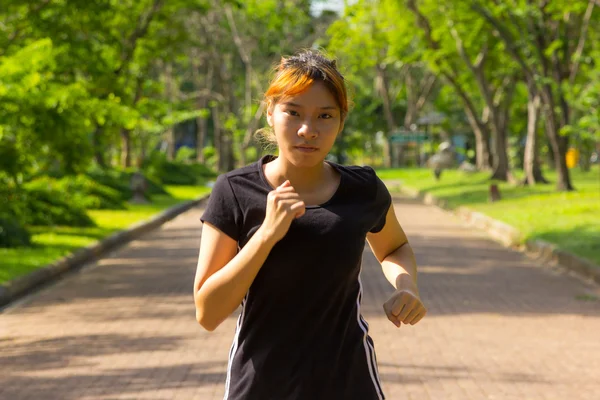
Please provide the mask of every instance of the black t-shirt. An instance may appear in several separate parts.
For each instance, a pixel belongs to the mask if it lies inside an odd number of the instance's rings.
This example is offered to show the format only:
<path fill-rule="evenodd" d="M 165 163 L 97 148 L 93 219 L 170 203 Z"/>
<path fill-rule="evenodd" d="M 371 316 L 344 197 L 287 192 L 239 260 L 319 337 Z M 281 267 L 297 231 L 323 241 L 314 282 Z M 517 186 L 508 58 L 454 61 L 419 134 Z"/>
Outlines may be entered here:
<path fill-rule="evenodd" d="M 293 221 L 286 236 L 275 245 L 261 268 L 242 302 L 242 308 L 230 353 L 224 400 L 380 400 L 384 398 L 378 374 L 373 340 L 368 336 L 368 326 L 360 311 L 362 289 L 359 277 L 367 232 L 379 232 L 385 224 L 386 213 L 391 203 L 391 195 L 371 167 L 347 166 L 330 163 L 342 175 L 339 187 L 330 200 L 318 206 L 307 206 L 303 216 Z M 261 225 L 265 217 L 267 194 L 273 190 L 263 173 L 263 165 L 276 157 L 269 155 L 254 163 L 218 177 L 201 220 L 210 223 L 238 242 L 241 249 Z"/>

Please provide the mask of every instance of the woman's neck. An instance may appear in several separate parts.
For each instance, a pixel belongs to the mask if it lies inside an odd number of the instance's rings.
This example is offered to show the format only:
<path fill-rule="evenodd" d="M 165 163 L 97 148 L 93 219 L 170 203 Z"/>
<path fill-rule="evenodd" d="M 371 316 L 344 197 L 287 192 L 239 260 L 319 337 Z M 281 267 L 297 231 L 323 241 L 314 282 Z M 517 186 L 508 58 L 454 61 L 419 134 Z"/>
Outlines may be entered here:
<path fill-rule="evenodd" d="M 313 167 L 297 167 L 282 157 L 281 156 L 266 165 L 268 171 L 267 175 L 276 187 L 282 184 L 285 180 L 289 180 L 291 184 L 298 193 L 311 193 L 319 190 L 328 179 L 331 173 L 331 167 L 324 162 L 319 163 Z"/>

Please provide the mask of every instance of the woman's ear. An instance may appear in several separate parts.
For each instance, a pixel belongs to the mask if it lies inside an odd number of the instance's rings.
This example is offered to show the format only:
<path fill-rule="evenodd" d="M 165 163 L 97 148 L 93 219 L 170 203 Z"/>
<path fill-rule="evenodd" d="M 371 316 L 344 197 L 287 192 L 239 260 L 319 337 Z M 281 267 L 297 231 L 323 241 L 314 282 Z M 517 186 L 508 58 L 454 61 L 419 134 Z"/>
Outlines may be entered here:
<path fill-rule="evenodd" d="M 267 106 L 267 121 L 269 126 L 272 127 L 273 127 L 273 113 L 274 105 L 271 104 L 273 103 L 269 103 Z"/>
<path fill-rule="evenodd" d="M 344 127 L 345 121 L 345 119 L 340 122 L 340 126 L 338 132 L 338 136 L 341 133 Z"/>

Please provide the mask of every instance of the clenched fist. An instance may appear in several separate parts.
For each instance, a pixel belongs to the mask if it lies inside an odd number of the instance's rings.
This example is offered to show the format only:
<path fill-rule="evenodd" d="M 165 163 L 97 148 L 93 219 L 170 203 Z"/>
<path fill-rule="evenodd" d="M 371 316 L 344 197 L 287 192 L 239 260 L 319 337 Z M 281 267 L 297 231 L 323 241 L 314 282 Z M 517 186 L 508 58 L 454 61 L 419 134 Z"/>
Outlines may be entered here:
<path fill-rule="evenodd" d="M 293 219 L 301 217 L 305 212 L 305 204 L 287 179 L 284 183 L 269 193 L 267 197 L 267 201 L 265 218 L 261 227 L 269 238 L 275 242 L 281 240 L 287 233 Z"/>
<path fill-rule="evenodd" d="M 413 325 L 420 321 L 424 317 L 427 312 L 419 296 L 419 295 L 408 289 L 402 289 L 394 292 L 394 293 L 383 305 L 384 310 L 389 320 L 399 328 L 402 323 Z"/>

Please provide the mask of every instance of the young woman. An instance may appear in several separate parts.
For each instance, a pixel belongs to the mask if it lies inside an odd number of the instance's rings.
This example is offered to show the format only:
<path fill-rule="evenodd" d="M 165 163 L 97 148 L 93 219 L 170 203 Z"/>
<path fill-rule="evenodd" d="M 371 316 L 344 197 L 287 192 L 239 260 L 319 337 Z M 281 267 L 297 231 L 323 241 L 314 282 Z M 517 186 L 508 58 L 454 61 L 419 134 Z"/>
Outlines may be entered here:
<path fill-rule="evenodd" d="M 419 296 L 414 254 L 396 217 L 388 190 L 371 167 L 346 166 L 324 161 L 343 125 L 349 109 L 345 83 L 334 62 L 312 50 L 282 60 L 266 95 L 267 119 L 278 145 L 278 156 L 266 155 L 257 162 L 219 176 L 202 217 L 203 227 L 194 291 L 197 321 L 206 329 L 212 331 L 242 304 L 229 359 L 224 400 L 382 400 L 384 396 L 378 374 L 373 342 L 368 333 L 368 326 L 360 311 L 362 290 L 360 281 L 361 259 L 366 239 L 382 266 L 384 274 L 396 290 L 383 307 L 388 319 L 398 327 L 419 322 L 427 312 Z"/>

